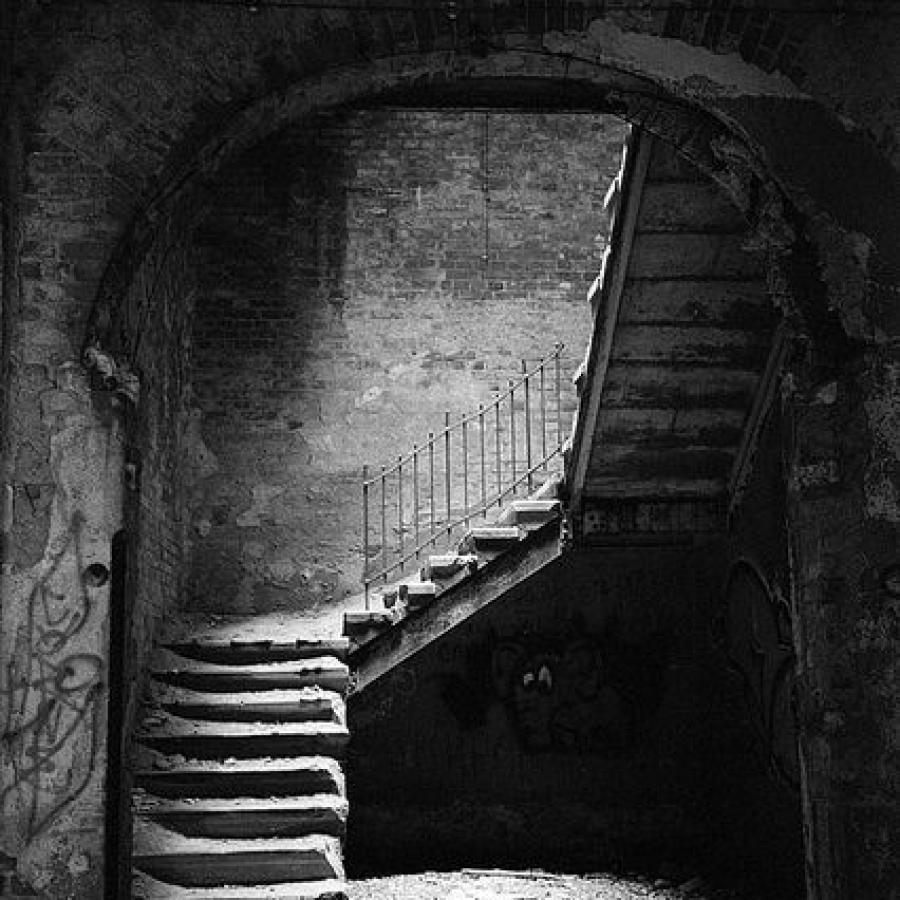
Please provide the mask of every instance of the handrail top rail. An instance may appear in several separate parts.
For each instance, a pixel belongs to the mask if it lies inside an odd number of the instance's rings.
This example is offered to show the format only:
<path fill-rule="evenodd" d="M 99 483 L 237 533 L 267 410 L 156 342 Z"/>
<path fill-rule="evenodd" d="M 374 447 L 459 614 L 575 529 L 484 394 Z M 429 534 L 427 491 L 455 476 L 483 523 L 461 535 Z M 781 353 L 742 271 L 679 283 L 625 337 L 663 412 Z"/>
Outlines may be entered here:
<path fill-rule="evenodd" d="M 511 379 L 505 391 L 496 395 L 488 405 L 480 404 L 478 411 L 462 415 L 458 421 L 437 431 L 430 431 L 428 439 L 420 445 L 413 443 L 413 450 L 404 456 L 400 455 L 395 463 L 382 465 L 379 472 L 371 478 L 364 477 L 370 467 L 366 464 L 364 468 L 363 488 L 374 486 L 412 460 L 421 452 L 429 448 L 454 431 L 471 422 L 476 421 L 500 405 L 506 398 L 510 397 L 527 381 L 542 370 L 550 362 L 559 359 L 565 346 L 564 342 L 556 342 L 552 354 L 542 358 L 533 370 L 524 372 L 517 380 Z"/>

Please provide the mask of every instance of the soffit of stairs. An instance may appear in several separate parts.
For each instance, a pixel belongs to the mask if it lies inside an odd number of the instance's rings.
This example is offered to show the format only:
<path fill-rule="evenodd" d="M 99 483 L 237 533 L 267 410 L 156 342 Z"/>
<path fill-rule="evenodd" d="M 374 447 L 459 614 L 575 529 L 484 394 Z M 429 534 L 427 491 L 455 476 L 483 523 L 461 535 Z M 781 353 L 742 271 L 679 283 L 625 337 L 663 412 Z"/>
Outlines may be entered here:
<path fill-rule="evenodd" d="M 749 453 L 764 416 L 783 354 L 783 342 L 776 341 L 766 363 L 776 313 L 767 297 L 761 260 L 744 249 L 747 222 L 717 187 L 656 138 L 636 132 L 631 136 L 620 177 L 610 248 L 598 283 L 595 328 L 585 365 L 578 418 L 569 467 L 569 488 L 577 535 L 581 532 L 577 521 L 592 504 L 641 499 L 650 503 L 700 504 L 702 515 L 723 520 L 725 492 L 743 478 Z"/>
<path fill-rule="evenodd" d="M 555 519 L 529 533 L 474 574 L 460 581 L 440 596 L 437 601 L 410 613 L 399 623 L 351 652 L 348 661 L 355 674 L 351 697 L 358 695 L 395 668 L 425 650 L 437 640 L 512 590 L 521 588 L 540 571 L 560 557 L 559 522 Z"/>

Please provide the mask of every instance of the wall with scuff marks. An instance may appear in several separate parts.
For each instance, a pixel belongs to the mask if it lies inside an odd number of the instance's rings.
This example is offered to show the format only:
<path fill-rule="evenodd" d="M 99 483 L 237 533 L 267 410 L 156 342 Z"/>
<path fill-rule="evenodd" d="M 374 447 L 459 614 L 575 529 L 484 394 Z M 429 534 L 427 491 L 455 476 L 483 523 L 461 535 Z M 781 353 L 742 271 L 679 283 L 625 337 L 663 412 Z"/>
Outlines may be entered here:
<path fill-rule="evenodd" d="M 802 895 L 799 801 L 773 781 L 755 750 L 754 729 L 738 682 L 713 636 L 727 568 L 726 546 L 718 537 L 692 547 L 571 551 L 349 699 L 351 742 L 347 773 L 351 808 L 348 865 L 356 872 L 495 865 L 590 871 L 607 868 L 689 874 L 718 872 L 784 899 Z"/>
<path fill-rule="evenodd" d="M 376 110 L 319 115 L 251 152 L 223 176 L 218 197 L 199 232 L 201 289 L 196 308 L 193 433 L 205 459 L 193 492 L 190 607 L 238 613 L 323 604 L 361 589 L 361 473 L 363 465 L 389 464 L 443 425 L 443 411 L 472 412 L 521 371 L 521 359 L 533 366 L 561 340 L 567 347 L 563 370 L 563 413 L 566 431 L 575 400 L 569 378 L 583 353 L 590 325 L 586 289 L 599 269 L 606 236 L 602 199 L 620 158 L 624 127 L 617 119 L 586 115 L 450 113 Z M 552 368 L 548 378 L 548 417 L 555 422 Z"/>

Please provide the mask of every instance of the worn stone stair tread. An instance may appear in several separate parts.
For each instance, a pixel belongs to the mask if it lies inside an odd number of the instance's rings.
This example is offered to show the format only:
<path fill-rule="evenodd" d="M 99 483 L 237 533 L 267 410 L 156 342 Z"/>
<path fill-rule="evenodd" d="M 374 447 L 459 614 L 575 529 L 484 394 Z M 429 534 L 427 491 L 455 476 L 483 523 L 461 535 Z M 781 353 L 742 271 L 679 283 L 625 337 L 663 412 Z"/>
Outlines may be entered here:
<path fill-rule="evenodd" d="M 561 514 L 561 505 L 559 500 L 551 499 L 525 499 L 513 501 L 499 516 L 495 524 L 499 526 L 514 525 L 526 525 L 531 524 L 540 525 L 550 521 Z"/>
<path fill-rule="evenodd" d="M 341 836 L 345 834 L 348 804 L 345 798 L 332 794 L 320 794 L 258 798 L 249 797 L 188 799 L 184 798 L 163 798 L 150 794 L 138 793 L 133 807 L 135 816 L 158 822 L 168 829 L 189 836 L 200 836 L 218 838 L 248 838 L 318 834 Z"/>
<path fill-rule="evenodd" d="M 505 545 L 514 543 L 522 537 L 522 531 L 517 525 L 488 525 L 486 526 L 478 526 L 470 528 L 460 543 L 460 550 L 470 545 L 478 546 L 483 544 L 492 545 Z"/>
<path fill-rule="evenodd" d="M 196 759 L 161 753 L 146 747 L 140 747 L 134 781 L 139 787 L 158 795 L 170 797 L 266 797 L 289 794 L 333 793 L 343 796 L 345 792 L 345 778 L 340 766 L 333 757 L 318 755 L 287 757 L 262 756 L 253 758 L 231 758 L 224 760 Z"/>
<path fill-rule="evenodd" d="M 248 721 L 343 721 L 344 703 L 340 693 L 323 689 L 316 685 L 292 690 L 288 689 L 224 692 L 210 692 L 152 681 L 146 693 L 151 720 L 156 714 L 157 709 L 186 718 L 218 720 L 226 719 Z"/>
<path fill-rule="evenodd" d="M 341 880 L 344 876 L 339 838 L 325 835 L 284 838 L 230 839 L 198 837 L 187 837 L 150 820 L 138 818 L 134 821 L 133 842 L 133 862 L 135 867 L 162 881 L 193 887 L 236 885 L 255 885 L 276 882 L 333 879 Z"/>
<path fill-rule="evenodd" d="M 341 692 L 346 688 L 349 675 L 349 668 L 335 657 L 317 657 L 304 660 L 245 665 L 223 665 L 190 659 L 160 648 L 155 654 L 152 677 L 166 683 L 208 691 L 250 690 L 267 688 L 286 689 L 316 685 Z"/>
<path fill-rule="evenodd" d="M 140 742 L 163 752 L 178 753 L 197 758 L 222 757 L 258 757 L 267 751 L 278 751 L 280 755 L 317 755 L 343 756 L 350 734 L 344 724 L 335 722 L 285 722 L 273 723 L 195 720 L 166 715 L 159 724 L 139 731 L 136 736 Z"/>
<path fill-rule="evenodd" d="M 189 888 L 161 882 L 142 872 L 137 872 L 132 883 L 132 897 L 136 900 L 267 900 L 347 900 L 347 886 L 343 880 L 327 879 L 304 882 L 286 882 L 261 885 L 233 885 L 199 888 Z"/>
<path fill-rule="evenodd" d="M 459 572 L 467 570 L 471 565 L 477 565 L 477 556 L 473 554 L 462 554 L 454 553 L 452 554 L 430 555 L 421 571 L 421 581 L 429 581 L 435 579 L 444 579 L 454 576 Z"/>
<path fill-rule="evenodd" d="M 301 640 L 287 641 L 278 639 L 264 640 L 224 640 L 210 639 L 166 642 L 162 647 L 181 656 L 201 661 L 224 664 L 251 664 L 255 662 L 293 661 L 321 657 L 332 656 L 344 662 L 349 651 L 349 641 L 343 638 L 322 640 Z"/>

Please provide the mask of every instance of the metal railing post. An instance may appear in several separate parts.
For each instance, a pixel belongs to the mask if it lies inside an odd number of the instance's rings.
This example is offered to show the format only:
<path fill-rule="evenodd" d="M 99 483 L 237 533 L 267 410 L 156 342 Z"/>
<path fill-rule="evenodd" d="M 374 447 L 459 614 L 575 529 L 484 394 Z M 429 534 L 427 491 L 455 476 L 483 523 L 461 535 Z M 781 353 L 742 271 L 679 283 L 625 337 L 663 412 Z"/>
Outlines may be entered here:
<path fill-rule="evenodd" d="M 433 548 L 436 530 L 435 505 L 435 469 L 434 450 L 435 436 L 433 432 L 429 432 L 429 452 L 430 494 L 430 542 Z"/>
<path fill-rule="evenodd" d="M 386 467 L 382 465 L 381 468 L 381 527 L 382 559 L 383 575 L 385 583 L 387 582 L 388 563 L 387 560 L 387 534 L 386 511 Z"/>
<path fill-rule="evenodd" d="M 450 411 L 445 412 L 445 481 L 446 503 L 446 525 L 448 542 L 451 534 L 451 523 L 452 519 L 451 510 L 451 484 L 450 461 L 451 444 L 450 431 Z"/>
<path fill-rule="evenodd" d="M 370 589 L 369 574 L 369 470 L 368 465 L 363 465 L 363 483 L 362 487 L 363 499 L 363 553 L 364 557 L 363 562 L 363 573 L 365 608 L 367 612 L 370 610 L 370 602 L 369 593 Z"/>
<path fill-rule="evenodd" d="M 497 490 L 497 499 L 498 505 L 501 501 L 502 495 L 502 482 L 501 433 L 501 412 L 500 407 L 502 399 L 499 393 L 495 402 L 495 460 L 496 468 L 495 475 Z"/>
<path fill-rule="evenodd" d="M 545 359 L 541 357 L 540 364 L 540 404 L 541 426 L 541 448 L 543 463 L 543 468 L 546 473 L 547 467 L 547 447 L 546 424 L 545 376 Z"/>
<path fill-rule="evenodd" d="M 511 489 L 514 497 L 516 493 L 516 436 L 515 413 L 515 388 L 513 380 L 509 380 L 508 384 L 509 388 L 510 416 L 510 453 L 511 475 Z"/>
<path fill-rule="evenodd" d="M 418 450 L 417 445 L 413 443 L 413 505 L 414 527 L 415 557 L 418 562 L 420 555 L 420 523 L 419 486 L 419 473 Z"/>
<path fill-rule="evenodd" d="M 486 500 L 486 470 L 485 447 L 485 428 L 484 405 L 479 403 L 479 425 L 480 455 L 481 497 L 482 517 L 486 518 L 487 513 Z"/>
<path fill-rule="evenodd" d="M 555 386 L 556 400 L 557 422 L 557 449 L 561 450 L 563 442 L 562 433 L 561 387 L 561 361 L 560 357 L 563 344 L 557 342 L 555 353 Z"/>
<path fill-rule="evenodd" d="M 522 359 L 522 366 L 524 386 L 525 428 L 525 442 L 526 464 L 528 494 L 532 494 L 533 486 L 532 459 L 531 415 L 530 410 L 530 381 L 531 377 L 527 371 L 527 362 Z"/>
<path fill-rule="evenodd" d="M 468 443 L 467 420 L 464 414 L 461 420 L 461 432 L 463 467 L 463 507 L 464 529 L 468 529 L 469 515 L 468 464 Z"/>
<path fill-rule="evenodd" d="M 403 458 L 401 454 L 398 458 L 397 474 L 398 472 L 398 496 L 397 500 L 398 518 L 398 550 L 400 562 L 400 568 L 401 574 L 404 570 L 404 533 L 403 510 Z"/>

